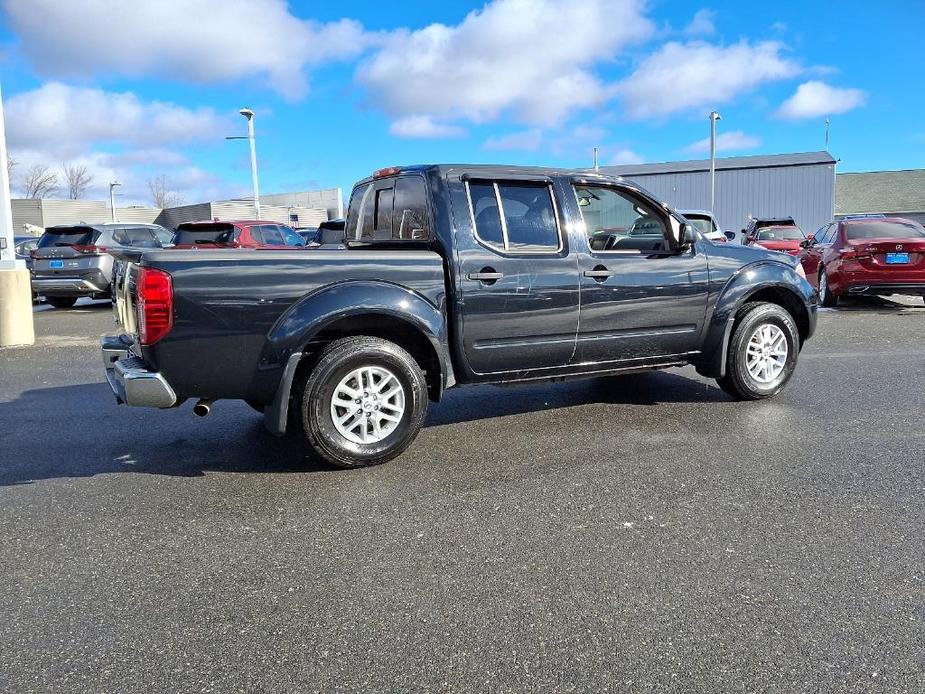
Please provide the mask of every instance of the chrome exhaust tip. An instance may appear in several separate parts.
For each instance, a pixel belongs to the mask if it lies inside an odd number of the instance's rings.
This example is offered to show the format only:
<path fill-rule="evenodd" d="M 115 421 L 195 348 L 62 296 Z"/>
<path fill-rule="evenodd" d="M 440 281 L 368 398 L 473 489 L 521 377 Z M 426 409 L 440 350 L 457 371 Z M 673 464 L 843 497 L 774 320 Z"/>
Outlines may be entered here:
<path fill-rule="evenodd" d="M 204 417 L 210 414 L 213 402 L 213 399 L 199 399 L 193 407 L 193 414 L 199 417 Z"/>

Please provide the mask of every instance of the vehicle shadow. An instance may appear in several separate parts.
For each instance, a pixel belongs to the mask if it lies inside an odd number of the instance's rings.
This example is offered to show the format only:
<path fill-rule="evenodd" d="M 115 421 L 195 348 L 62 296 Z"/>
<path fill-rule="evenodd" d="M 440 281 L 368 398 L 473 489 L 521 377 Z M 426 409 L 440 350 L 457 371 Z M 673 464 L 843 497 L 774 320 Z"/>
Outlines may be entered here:
<path fill-rule="evenodd" d="M 117 406 L 106 384 L 88 384 L 28 390 L 11 402 L 0 402 L 0 421 L 9 422 L 0 457 L 0 486 L 27 484 L 34 481 L 127 472 L 194 478 L 210 472 L 276 474 L 330 472 L 336 469 L 308 452 L 300 436 L 275 437 L 265 430 L 261 416 L 239 401 L 217 401 L 212 415 L 203 419 L 192 416 L 190 402 L 179 408 L 157 412 Z M 504 388 L 480 386 L 449 391 L 442 402 L 431 407 L 425 426 L 430 427 L 598 403 L 652 406 L 661 403 L 728 401 L 728 396 L 714 386 L 670 372 L 653 373 Z"/>
<path fill-rule="evenodd" d="M 692 379 L 675 371 L 656 371 L 647 373 L 573 380 L 557 383 L 542 382 L 507 387 L 488 385 L 449 390 L 438 405 L 432 405 L 425 426 L 434 426 L 592 404 L 615 404 L 652 406 L 665 403 L 691 403 L 729 401 L 730 397 L 713 384 Z"/>

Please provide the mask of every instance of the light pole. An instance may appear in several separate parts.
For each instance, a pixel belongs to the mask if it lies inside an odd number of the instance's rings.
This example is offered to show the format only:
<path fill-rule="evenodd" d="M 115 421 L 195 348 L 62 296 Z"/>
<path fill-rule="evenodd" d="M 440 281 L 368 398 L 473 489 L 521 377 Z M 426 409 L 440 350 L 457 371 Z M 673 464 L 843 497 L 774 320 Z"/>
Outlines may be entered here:
<path fill-rule="evenodd" d="M 116 181 L 114 182 L 110 182 L 109 187 L 109 191 L 111 207 L 111 220 L 114 224 L 116 222 L 115 203 L 114 199 L 115 195 L 114 192 L 114 188 L 122 185 L 121 182 Z"/>
<path fill-rule="evenodd" d="M 250 153 L 254 205 L 257 218 L 260 219 L 260 209 L 258 179 L 255 142 L 254 127 L 253 123 L 254 113 L 250 108 L 243 108 L 238 112 L 247 119 L 248 127 L 248 136 L 229 136 L 225 139 L 249 139 Z"/>
<path fill-rule="evenodd" d="M 710 116 L 711 125 L 710 140 L 710 197 L 711 195 L 710 210 L 712 216 L 714 214 L 715 200 L 715 171 L 716 149 L 716 122 L 722 118 L 717 111 L 711 111 Z"/>
<path fill-rule="evenodd" d="M 15 252 L 12 213 L 2 101 L 0 95 L 0 346 L 27 345 L 34 343 L 34 329 L 33 324 L 31 282 L 30 274 L 23 261 L 16 259 Z"/>
<path fill-rule="evenodd" d="M 829 133 L 830 119 L 826 116 L 825 123 L 825 151 L 828 152 L 829 150 Z"/>

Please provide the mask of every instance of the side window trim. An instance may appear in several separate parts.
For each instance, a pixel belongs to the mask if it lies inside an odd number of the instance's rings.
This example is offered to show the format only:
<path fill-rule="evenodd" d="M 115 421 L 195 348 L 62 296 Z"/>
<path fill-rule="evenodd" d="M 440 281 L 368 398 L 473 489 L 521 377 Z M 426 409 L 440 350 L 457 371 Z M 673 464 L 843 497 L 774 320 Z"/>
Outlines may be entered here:
<path fill-rule="evenodd" d="M 465 177 L 463 181 L 465 188 L 470 222 L 473 236 L 479 244 L 500 255 L 514 257 L 528 255 L 558 255 L 565 249 L 559 212 L 558 204 L 553 186 L 545 179 L 482 179 Z M 499 181 L 503 183 L 520 184 L 542 184 L 550 198 L 558 243 L 555 249 L 539 250 L 512 250 L 509 243 L 508 230 L 499 189 Z M 475 214 L 469 185 L 472 180 L 491 184 L 494 191 L 501 226 L 504 248 L 485 240 L 479 235 L 475 220 Z"/>
<path fill-rule="evenodd" d="M 647 251 L 632 249 L 620 249 L 596 250 L 591 247 L 591 239 L 586 228 L 577 193 L 576 185 L 584 185 L 588 187 L 597 187 L 611 190 L 628 200 L 635 202 L 640 201 L 656 210 L 657 206 L 653 205 L 647 201 L 643 200 L 630 188 L 625 188 L 618 185 L 601 182 L 580 183 L 573 180 L 570 185 L 578 209 L 582 219 L 582 229 L 588 251 L 592 256 L 600 254 L 632 256 L 673 255 L 677 254 L 670 250 L 670 240 L 667 236 L 668 228 L 663 224 L 663 239 L 668 249 L 661 251 Z"/>

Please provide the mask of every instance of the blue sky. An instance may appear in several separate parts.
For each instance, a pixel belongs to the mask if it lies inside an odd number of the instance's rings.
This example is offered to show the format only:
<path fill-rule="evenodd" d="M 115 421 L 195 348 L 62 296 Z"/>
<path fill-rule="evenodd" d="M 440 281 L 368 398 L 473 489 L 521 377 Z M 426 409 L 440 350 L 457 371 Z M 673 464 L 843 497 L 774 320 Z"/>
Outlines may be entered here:
<path fill-rule="evenodd" d="M 123 180 L 125 202 L 149 203 L 146 180 L 163 174 L 187 202 L 248 194 L 250 184 L 246 142 L 226 142 L 223 136 L 244 133 L 239 107 L 255 109 L 261 190 L 267 192 L 350 185 L 377 168 L 394 164 L 451 161 L 587 166 L 596 144 L 604 164 L 703 158 L 710 109 L 720 110 L 720 156 L 822 150 L 826 114 L 831 118 L 831 150 L 844 172 L 925 167 L 925 57 L 921 39 L 925 2 L 886 0 L 875 7 L 857 2 L 700 3 L 621 0 L 496 0 L 492 2 L 416 3 L 193 0 L 135 3 L 82 0 L 0 0 L 0 80 L 5 104 L 14 193 L 24 172 L 36 164 L 59 168 L 65 162 L 86 165 L 95 180 L 88 196 L 99 198 L 111 178 Z"/>

